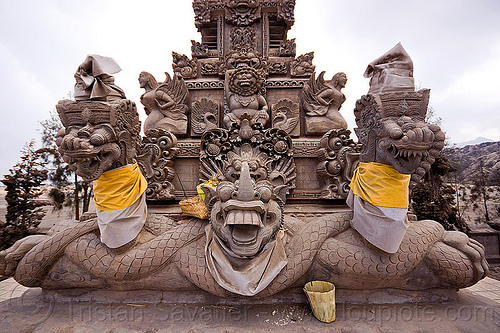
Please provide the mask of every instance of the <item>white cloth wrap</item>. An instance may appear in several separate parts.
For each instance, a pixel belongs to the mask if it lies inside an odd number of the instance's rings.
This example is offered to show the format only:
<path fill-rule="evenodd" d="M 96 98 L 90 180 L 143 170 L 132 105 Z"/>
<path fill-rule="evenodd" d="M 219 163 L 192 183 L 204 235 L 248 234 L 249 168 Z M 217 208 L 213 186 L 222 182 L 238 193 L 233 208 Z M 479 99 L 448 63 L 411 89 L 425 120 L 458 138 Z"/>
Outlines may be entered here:
<path fill-rule="evenodd" d="M 357 196 L 350 190 L 347 200 L 347 204 L 353 211 L 353 218 L 351 223 L 352 227 L 362 235 L 368 242 L 382 250 L 389 253 L 395 253 L 397 252 L 409 225 L 406 208 L 394 208 L 375 206 Z"/>
<path fill-rule="evenodd" d="M 126 244 L 136 238 L 143 227 L 145 223 L 147 213 L 146 196 L 145 192 L 130 206 L 119 210 L 105 211 L 97 210 L 97 216 L 101 237 L 101 241 L 110 248 L 117 248 Z"/>
<path fill-rule="evenodd" d="M 257 294 L 268 286 L 287 264 L 286 256 L 282 236 L 278 232 L 276 239 L 266 244 L 259 254 L 252 258 L 243 258 L 233 253 L 219 238 L 213 231 L 209 224 L 206 228 L 207 241 L 205 249 L 205 254 L 207 265 L 212 276 L 220 286 L 229 291 L 240 295 L 249 296 L 253 296 Z"/>

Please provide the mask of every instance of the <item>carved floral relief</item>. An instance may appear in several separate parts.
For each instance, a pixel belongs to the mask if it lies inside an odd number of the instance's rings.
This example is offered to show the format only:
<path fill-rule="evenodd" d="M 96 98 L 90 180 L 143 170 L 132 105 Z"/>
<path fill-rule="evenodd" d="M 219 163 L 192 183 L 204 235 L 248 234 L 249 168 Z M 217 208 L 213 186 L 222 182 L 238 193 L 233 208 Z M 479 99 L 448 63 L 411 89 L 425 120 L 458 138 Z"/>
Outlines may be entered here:
<path fill-rule="evenodd" d="M 312 63 L 314 56 L 314 52 L 310 52 L 308 53 L 300 56 L 293 60 L 291 64 L 291 75 L 294 77 L 308 77 L 314 73 L 315 67 Z"/>
<path fill-rule="evenodd" d="M 148 187 L 146 191 L 147 200 L 159 201 L 173 199 L 174 195 L 173 179 L 175 175 L 174 167 L 174 160 L 179 150 L 177 147 L 177 138 L 172 133 L 161 129 L 151 129 L 146 132 L 139 149 L 138 148 L 137 162 L 148 183 Z"/>
<path fill-rule="evenodd" d="M 230 44 L 232 50 L 254 50 L 256 47 L 256 33 L 254 28 L 246 27 L 236 27 L 230 30 Z"/>
<path fill-rule="evenodd" d="M 191 78 L 196 78 L 197 74 L 197 63 L 196 59 L 190 59 L 185 55 L 181 55 L 175 52 L 172 52 L 173 62 L 173 68 L 174 72 L 182 78 L 188 79 Z"/>
<path fill-rule="evenodd" d="M 192 47 L 191 45 L 192 58 L 204 58 L 209 56 L 209 51 L 207 46 L 205 46 L 199 42 L 192 40 L 191 39 Z"/>
<path fill-rule="evenodd" d="M 325 134 L 320 141 L 320 153 L 319 158 L 320 162 L 317 167 L 317 172 L 320 177 L 323 178 L 326 184 L 322 190 L 322 194 L 321 198 L 326 199 L 346 199 L 349 192 L 349 184 L 352 178 L 353 173 L 358 164 L 361 145 L 350 139 L 350 131 L 346 129 L 332 129 Z"/>

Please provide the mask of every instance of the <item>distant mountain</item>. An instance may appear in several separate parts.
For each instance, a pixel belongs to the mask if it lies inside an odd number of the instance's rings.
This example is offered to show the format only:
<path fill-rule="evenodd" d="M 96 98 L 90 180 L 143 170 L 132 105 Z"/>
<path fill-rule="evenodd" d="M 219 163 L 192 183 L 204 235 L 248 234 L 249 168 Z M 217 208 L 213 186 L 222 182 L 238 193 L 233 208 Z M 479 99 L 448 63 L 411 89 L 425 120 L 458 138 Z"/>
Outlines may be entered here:
<path fill-rule="evenodd" d="M 486 142 L 478 144 L 461 147 L 448 148 L 443 151 L 452 164 L 458 167 L 457 174 L 457 179 L 459 182 L 463 182 L 471 184 L 480 177 L 481 168 L 484 176 L 486 185 L 495 185 L 500 186 L 500 141 L 496 142 Z"/>
<path fill-rule="evenodd" d="M 458 143 L 455 145 L 459 148 L 466 147 L 464 146 L 471 145 L 475 145 L 486 142 L 495 142 L 492 140 L 487 138 L 481 137 L 477 137 L 477 138 L 473 140 L 460 143 Z"/>

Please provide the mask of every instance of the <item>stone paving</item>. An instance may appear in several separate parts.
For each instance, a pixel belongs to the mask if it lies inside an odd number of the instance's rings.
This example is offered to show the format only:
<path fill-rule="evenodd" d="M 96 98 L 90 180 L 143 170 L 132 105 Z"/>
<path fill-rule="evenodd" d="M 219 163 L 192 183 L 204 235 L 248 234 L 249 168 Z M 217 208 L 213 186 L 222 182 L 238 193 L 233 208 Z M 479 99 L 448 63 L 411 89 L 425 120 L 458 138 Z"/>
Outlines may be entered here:
<path fill-rule="evenodd" d="M 500 305 L 500 281 L 488 277 L 478 282 L 476 285 L 465 289 L 464 290 L 470 291 L 474 295 L 482 296 L 491 300 L 495 302 Z"/>
<path fill-rule="evenodd" d="M 173 332 L 202 333 L 219 332 L 223 333 L 240 332 L 319 332 L 364 333 L 421 333 L 442 332 L 453 333 L 500 332 L 500 282 L 491 278 L 486 278 L 472 287 L 460 290 L 456 302 L 433 304 L 337 304 L 337 318 L 335 322 L 328 324 L 320 322 L 313 317 L 308 305 L 299 304 L 232 306 L 221 306 L 206 304 L 112 304 L 92 302 L 62 303 L 43 300 L 41 288 L 25 288 L 10 278 L 0 282 L 0 332 L 16 333 L 55 332 L 84 333 L 99 332 L 113 333 L 132 332 L 150 333 Z"/>

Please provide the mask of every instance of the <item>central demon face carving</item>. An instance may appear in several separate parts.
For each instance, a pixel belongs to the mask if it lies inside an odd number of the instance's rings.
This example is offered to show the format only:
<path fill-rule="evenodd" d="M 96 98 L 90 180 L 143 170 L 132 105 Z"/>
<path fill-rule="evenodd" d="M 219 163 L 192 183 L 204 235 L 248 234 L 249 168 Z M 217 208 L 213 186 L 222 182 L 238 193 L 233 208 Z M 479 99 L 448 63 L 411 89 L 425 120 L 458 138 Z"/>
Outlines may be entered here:
<path fill-rule="evenodd" d="M 231 92 L 244 96 L 249 96 L 254 95 L 258 93 L 262 85 L 263 80 L 256 70 L 249 68 L 242 68 L 237 70 L 231 74 L 229 79 L 228 86 Z"/>
<path fill-rule="evenodd" d="M 220 129 L 207 132 L 204 136 L 202 142 L 202 174 L 208 174 L 221 173 L 221 180 L 216 189 L 205 187 L 206 201 L 210 210 L 210 220 L 212 228 L 217 235 L 235 255 L 242 257 L 252 257 L 258 254 L 269 241 L 273 239 L 282 224 L 283 214 L 283 206 L 289 189 L 294 188 L 295 168 L 291 155 L 291 142 L 284 131 L 278 130 L 268 130 L 262 135 L 257 135 L 247 142 L 242 142 L 239 132 L 240 130 L 236 124 L 230 132 Z M 258 123 L 253 125 L 254 129 L 262 125 Z"/>
<path fill-rule="evenodd" d="M 226 18 L 229 22 L 238 26 L 245 26 L 249 25 L 256 20 L 260 16 L 259 5 L 258 1 L 254 0 L 230 0 L 227 6 L 227 13 Z"/>
<path fill-rule="evenodd" d="M 222 182 L 217 186 L 216 193 L 217 200 L 211 211 L 211 222 L 216 233 L 232 250 L 236 255 L 250 257 L 256 255 L 260 250 L 272 237 L 280 227 L 282 219 L 282 211 L 273 192 L 275 186 L 268 180 L 268 172 L 259 158 L 252 158 L 252 148 L 248 145 L 243 145 L 241 151 L 243 156 L 232 153 L 229 157 L 230 164 L 225 174 L 227 180 Z"/>

